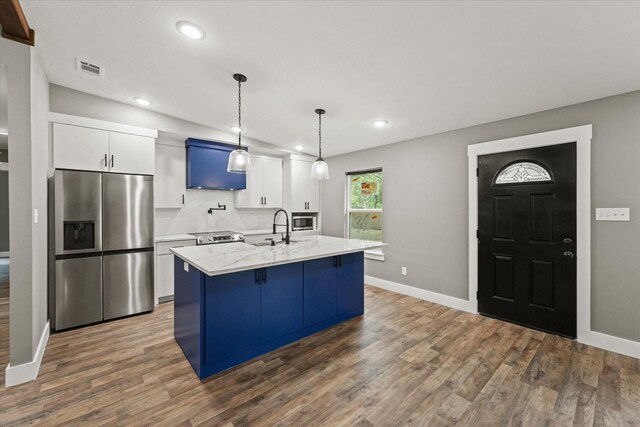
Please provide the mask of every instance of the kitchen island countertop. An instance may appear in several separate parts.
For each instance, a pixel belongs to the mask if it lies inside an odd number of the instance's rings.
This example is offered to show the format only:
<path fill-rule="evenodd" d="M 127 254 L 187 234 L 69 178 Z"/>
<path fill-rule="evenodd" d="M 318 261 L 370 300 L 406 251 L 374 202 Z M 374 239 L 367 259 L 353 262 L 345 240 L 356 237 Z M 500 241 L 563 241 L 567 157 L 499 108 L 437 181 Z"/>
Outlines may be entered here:
<path fill-rule="evenodd" d="M 290 245 L 279 244 L 275 246 L 256 246 L 245 243 L 233 243 L 172 248 L 171 251 L 179 258 L 208 275 L 212 276 L 265 267 L 339 255 L 364 251 L 370 249 L 385 246 L 385 243 L 353 239 L 348 239 L 317 235 L 313 236 L 292 238 Z"/>

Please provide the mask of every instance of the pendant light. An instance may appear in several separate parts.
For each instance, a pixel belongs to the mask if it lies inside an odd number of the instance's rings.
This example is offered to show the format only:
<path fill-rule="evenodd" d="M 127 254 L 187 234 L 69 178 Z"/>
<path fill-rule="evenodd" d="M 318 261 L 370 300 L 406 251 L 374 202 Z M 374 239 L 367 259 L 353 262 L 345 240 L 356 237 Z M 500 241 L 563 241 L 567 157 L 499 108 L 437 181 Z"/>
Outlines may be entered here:
<path fill-rule="evenodd" d="M 327 112 L 323 109 L 316 109 L 314 113 L 318 114 L 319 124 L 319 154 L 317 160 L 312 164 L 311 171 L 311 178 L 320 180 L 329 179 L 329 171 L 327 163 L 323 160 L 321 150 L 321 116 Z"/>
<path fill-rule="evenodd" d="M 246 174 L 251 167 L 251 158 L 246 148 L 241 146 L 241 137 L 242 133 L 241 122 L 241 83 L 246 82 L 247 81 L 247 77 L 241 74 L 234 74 L 233 77 L 238 83 L 238 146 L 230 153 L 228 163 L 227 172 L 234 173 Z"/>

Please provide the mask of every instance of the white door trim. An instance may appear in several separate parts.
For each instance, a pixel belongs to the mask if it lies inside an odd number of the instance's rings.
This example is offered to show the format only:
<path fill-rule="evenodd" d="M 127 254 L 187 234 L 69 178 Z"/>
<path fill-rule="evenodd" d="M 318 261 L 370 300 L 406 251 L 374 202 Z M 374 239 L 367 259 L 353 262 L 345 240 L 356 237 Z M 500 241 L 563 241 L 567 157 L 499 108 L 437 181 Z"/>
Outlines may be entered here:
<path fill-rule="evenodd" d="M 577 341 L 589 344 L 592 342 L 591 335 L 591 302 L 590 261 L 591 257 L 590 226 L 591 203 L 590 198 L 590 160 L 592 129 L 592 124 L 511 138 L 476 144 L 468 146 L 469 188 L 469 299 L 472 312 L 477 313 L 478 265 L 478 252 L 476 232 L 478 225 L 478 195 L 476 171 L 478 163 L 478 156 L 483 155 L 561 144 L 571 142 L 576 142 L 577 157 L 576 206 L 577 232 L 576 238 L 577 284 Z"/>

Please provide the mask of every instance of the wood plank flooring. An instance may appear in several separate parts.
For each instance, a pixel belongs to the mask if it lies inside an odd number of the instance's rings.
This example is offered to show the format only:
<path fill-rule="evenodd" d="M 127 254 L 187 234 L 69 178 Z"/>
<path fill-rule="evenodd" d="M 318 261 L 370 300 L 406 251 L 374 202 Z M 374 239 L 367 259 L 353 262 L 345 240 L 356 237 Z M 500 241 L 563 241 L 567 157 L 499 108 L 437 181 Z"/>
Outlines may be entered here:
<path fill-rule="evenodd" d="M 413 425 L 444 426 L 448 425 L 481 426 L 640 425 L 640 360 L 578 344 L 566 339 L 367 286 L 365 316 L 339 325 L 201 382 L 192 371 L 172 336 L 173 304 L 161 304 L 153 313 L 51 335 L 38 379 L 27 384 L 0 390 L 0 425 L 139 425 L 180 426 L 203 425 L 250 426 L 290 425 L 295 426 L 394 426 Z M 2 366 L 6 365 L 6 352 L 2 353 Z"/>

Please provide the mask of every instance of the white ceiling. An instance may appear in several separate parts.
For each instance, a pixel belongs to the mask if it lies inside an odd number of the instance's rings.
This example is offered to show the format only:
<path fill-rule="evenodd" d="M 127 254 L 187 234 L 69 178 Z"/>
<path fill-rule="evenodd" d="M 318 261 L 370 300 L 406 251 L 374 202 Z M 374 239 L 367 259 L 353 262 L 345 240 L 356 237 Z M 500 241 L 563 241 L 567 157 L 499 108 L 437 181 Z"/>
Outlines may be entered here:
<path fill-rule="evenodd" d="M 236 119 L 237 88 L 231 74 L 239 71 L 249 77 L 243 88 L 243 123 L 247 136 L 289 148 L 300 142 L 313 152 L 317 143 L 317 118 L 313 109 L 321 107 L 328 111 L 323 118 L 323 154 L 330 156 L 640 89 L 640 2 L 597 2 L 315 2 L 93 1 L 21 1 L 28 20 L 36 32 L 36 43 L 50 81 L 57 84 L 130 104 L 134 95 L 152 99 L 152 110 L 226 130 Z M 178 20 L 189 20 L 206 29 L 207 39 L 194 42 L 180 35 L 174 26 Z M 84 76 L 75 71 L 76 56 L 103 66 L 106 71 L 103 81 Z M 370 123 L 375 119 L 389 120 L 387 128 L 375 129 Z"/>

